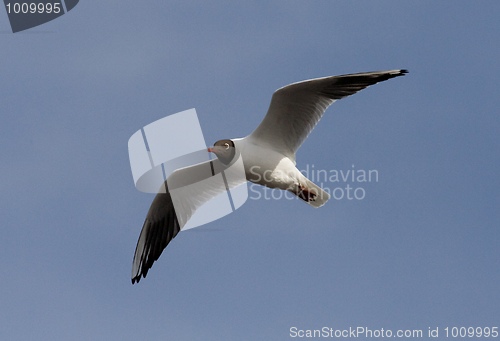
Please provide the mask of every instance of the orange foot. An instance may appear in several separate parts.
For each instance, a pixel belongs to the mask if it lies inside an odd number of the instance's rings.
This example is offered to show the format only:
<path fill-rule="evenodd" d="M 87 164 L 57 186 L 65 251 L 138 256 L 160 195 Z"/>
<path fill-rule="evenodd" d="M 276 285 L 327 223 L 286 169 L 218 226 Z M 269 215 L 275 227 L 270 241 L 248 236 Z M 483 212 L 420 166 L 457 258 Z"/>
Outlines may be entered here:
<path fill-rule="evenodd" d="M 303 200 L 308 202 L 317 200 L 316 199 L 317 193 L 315 193 L 305 186 L 301 185 L 299 185 L 299 189 L 297 193 L 295 193 L 297 196 Z"/>

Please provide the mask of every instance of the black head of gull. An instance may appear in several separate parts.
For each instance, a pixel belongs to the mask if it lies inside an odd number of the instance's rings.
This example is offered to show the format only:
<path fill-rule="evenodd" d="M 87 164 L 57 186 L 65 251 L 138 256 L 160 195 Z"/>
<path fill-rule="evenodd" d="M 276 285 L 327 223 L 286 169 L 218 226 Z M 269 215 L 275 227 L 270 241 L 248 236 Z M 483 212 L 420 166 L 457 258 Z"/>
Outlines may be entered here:
<path fill-rule="evenodd" d="M 229 139 L 224 139 L 218 141 L 214 143 L 214 146 L 207 149 L 210 152 L 214 153 L 217 157 L 224 165 L 228 165 L 233 159 L 235 155 L 235 145 L 233 141 Z"/>

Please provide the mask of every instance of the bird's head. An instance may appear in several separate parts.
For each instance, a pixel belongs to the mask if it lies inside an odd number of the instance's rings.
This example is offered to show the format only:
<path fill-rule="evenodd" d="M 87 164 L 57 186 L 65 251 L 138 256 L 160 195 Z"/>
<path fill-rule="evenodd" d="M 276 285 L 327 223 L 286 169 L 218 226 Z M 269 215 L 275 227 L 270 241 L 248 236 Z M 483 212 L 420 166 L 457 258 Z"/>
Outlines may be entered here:
<path fill-rule="evenodd" d="M 210 152 L 214 153 L 222 163 L 226 165 L 230 163 L 233 159 L 235 155 L 235 145 L 233 141 L 228 139 L 223 139 L 225 140 L 220 140 L 216 142 L 215 142 L 214 146 L 207 149 Z"/>

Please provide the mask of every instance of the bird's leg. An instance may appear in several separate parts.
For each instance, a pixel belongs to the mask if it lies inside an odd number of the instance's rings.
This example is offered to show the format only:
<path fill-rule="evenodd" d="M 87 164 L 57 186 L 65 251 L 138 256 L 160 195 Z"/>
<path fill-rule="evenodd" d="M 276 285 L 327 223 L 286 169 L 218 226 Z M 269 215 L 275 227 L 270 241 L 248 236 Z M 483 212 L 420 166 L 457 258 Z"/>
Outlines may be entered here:
<path fill-rule="evenodd" d="M 311 190 L 307 187 L 306 186 L 299 183 L 299 184 L 296 185 L 296 190 L 292 192 L 303 200 L 307 202 L 314 201 L 316 200 L 317 193 L 315 193 L 315 190 Z"/>

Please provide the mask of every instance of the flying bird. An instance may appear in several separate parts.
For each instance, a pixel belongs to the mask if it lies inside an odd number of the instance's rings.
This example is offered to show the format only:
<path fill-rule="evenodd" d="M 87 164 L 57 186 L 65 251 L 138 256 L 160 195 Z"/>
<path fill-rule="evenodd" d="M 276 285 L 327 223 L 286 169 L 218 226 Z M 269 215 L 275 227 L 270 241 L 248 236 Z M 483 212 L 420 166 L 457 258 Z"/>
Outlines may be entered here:
<path fill-rule="evenodd" d="M 330 198 L 328 193 L 308 179 L 297 169 L 295 157 L 297 151 L 318 122 L 328 107 L 337 100 L 351 95 L 371 85 L 406 74 L 406 69 L 349 74 L 312 79 L 290 84 L 275 91 L 267 113 L 260 125 L 249 135 L 243 138 L 224 139 L 216 142 L 208 151 L 215 154 L 222 165 L 229 165 L 238 155 L 243 161 L 246 180 L 265 186 L 289 191 L 313 207 L 321 207 Z M 197 207 L 210 197 L 199 198 L 205 194 L 198 191 L 185 198 L 187 210 L 181 217 L 176 214 L 171 193 L 172 189 L 171 185 L 178 179 L 183 178 L 203 167 L 207 167 L 208 162 L 184 168 L 173 172 L 164 183 L 164 190 L 156 195 L 147 214 L 135 251 L 132 269 L 132 284 L 140 281 L 141 277 L 145 278 L 149 270 L 165 248 L 180 231 Z M 206 192 L 211 192 L 208 187 Z"/>

